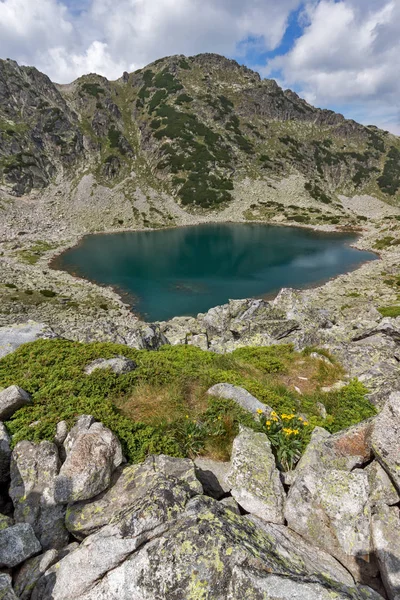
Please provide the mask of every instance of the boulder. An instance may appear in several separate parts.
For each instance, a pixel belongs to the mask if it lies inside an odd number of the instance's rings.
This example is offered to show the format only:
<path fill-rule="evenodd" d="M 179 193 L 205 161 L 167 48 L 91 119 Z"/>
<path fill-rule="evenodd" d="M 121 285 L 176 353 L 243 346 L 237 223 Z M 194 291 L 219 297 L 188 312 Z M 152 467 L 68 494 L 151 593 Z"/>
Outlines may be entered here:
<path fill-rule="evenodd" d="M 36 537 L 33 528 L 27 523 L 20 523 L 0 531 L 0 567 L 13 568 L 41 551 L 41 547 L 40 543 Z"/>
<path fill-rule="evenodd" d="M 10 353 L 14 352 L 17 348 L 23 344 L 41 339 L 49 339 L 59 337 L 45 324 L 31 321 L 23 324 L 18 324 L 4 327 L 0 327 L 0 359 Z"/>
<path fill-rule="evenodd" d="M 219 383 L 208 389 L 207 394 L 211 396 L 232 400 L 244 409 L 256 415 L 258 411 L 262 411 L 267 416 L 272 412 L 272 408 L 262 403 L 245 389 L 228 383 Z"/>
<path fill-rule="evenodd" d="M 4 424 L 0 421 L 0 484 L 5 482 L 8 480 L 10 472 L 11 450 L 10 443 L 11 445 L 11 441 L 6 428 Z"/>
<path fill-rule="evenodd" d="M 333 559 L 282 529 L 265 530 L 261 524 L 252 522 L 249 518 L 239 516 L 213 499 L 198 495 L 185 504 L 185 498 L 172 500 L 171 495 L 178 490 L 176 486 L 162 501 L 171 507 L 157 514 L 159 518 L 152 517 L 147 504 L 138 516 L 123 525 L 109 525 L 85 540 L 78 549 L 48 570 L 38 583 L 31 600 L 92 600 L 122 598 L 156 600 L 189 599 L 236 600 L 241 597 L 250 600 L 292 600 L 296 598 L 311 600 L 383 600 L 369 588 L 356 587 L 348 573 Z"/>
<path fill-rule="evenodd" d="M 240 507 L 236 501 L 233 497 L 227 497 L 223 499 L 220 502 L 223 506 L 238 515 L 241 515 Z"/>
<path fill-rule="evenodd" d="M 228 493 L 230 490 L 230 486 L 227 481 L 228 474 L 230 469 L 230 462 L 221 462 L 199 456 L 194 459 L 197 479 L 199 480 L 203 487 L 204 493 L 209 496 L 218 500 Z"/>
<path fill-rule="evenodd" d="M 84 370 L 87 375 L 91 374 L 97 370 L 105 370 L 110 369 L 114 373 L 119 375 L 129 373 L 138 368 L 135 362 L 123 356 L 118 356 L 114 358 L 108 359 L 99 358 L 93 361 L 86 366 Z"/>
<path fill-rule="evenodd" d="M 374 421 L 372 418 L 341 431 L 331 436 L 324 441 L 322 452 L 325 453 L 334 460 L 342 458 L 348 462 L 347 468 L 353 468 L 356 466 L 362 466 L 371 460 L 372 456 L 372 449 L 371 438 Z"/>
<path fill-rule="evenodd" d="M 131 508 L 154 491 L 159 484 L 160 476 L 169 478 L 187 489 L 189 495 L 201 494 L 203 490 L 195 475 L 194 465 L 191 460 L 162 456 L 148 457 L 144 463 L 135 465 L 126 465 L 119 468 L 113 473 L 109 488 L 98 496 L 89 500 L 72 504 L 68 506 L 66 518 L 66 525 L 69 530 L 77 539 L 81 539 L 97 531 L 114 519 Z"/>
<path fill-rule="evenodd" d="M 6 515 L 2 514 L 0 514 L 0 531 L 7 528 L 12 526 L 13 524 L 14 526 L 14 520 L 10 517 Z"/>
<path fill-rule="evenodd" d="M 55 491 L 54 496 L 57 503 L 69 503 L 92 498 L 105 490 L 109 485 L 112 473 L 121 463 L 123 459 L 120 442 L 114 434 L 102 424 L 97 422 L 79 432 L 79 428 L 71 435 L 67 436 L 65 444 L 67 456 L 55 481 Z"/>
<path fill-rule="evenodd" d="M 135 348 L 140 350 L 144 349 L 149 350 L 158 350 L 161 346 L 169 344 L 168 340 L 162 332 L 158 324 L 139 323 L 125 335 L 125 343 L 130 347 Z"/>
<path fill-rule="evenodd" d="M 67 437 L 68 433 L 68 425 L 66 421 L 62 421 L 58 423 L 57 422 L 56 430 L 56 434 L 54 437 L 54 442 L 57 446 L 61 447 L 65 441 Z"/>
<path fill-rule="evenodd" d="M 391 506 L 397 504 L 400 500 L 399 496 L 388 475 L 376 460 L 365 468 L 368 475 L 369 485 L 370 490 L 369 499 L 370 503 L 372 506 L 384 504 Z"/>
<path fill-rule="evenodd" d="M 317 470 L 304 468 L 302 474 L 297 477 L 289 492 L 285 510 L 285 517 L 289 526 L 306 540 L 324 550 L 341 562 L 354 576 L 359 581 L 376 576 L 376 566 L 373 560 L 370 531 L 370 523 L 371 513 L 369 501 L 369 486 L 367 473 L 359 468 L 350 472 L 343 470 Z"/>
<path fill-rule="evenodd" d="M 31 402 L 31 396 L 24 390 L 17 386 L 13 385 L 0 392 L 0 421 L 6 421 L 19 409 Z"/>
<path fill-rule="evenodd" d="M 14 590 L 20 600 L 30 600 L 32 592 L 37 582 L 46 571 L 50 567 L 59 560 L 59 554 L 57 550 L 53 549 L 38 556 L 28 559 L 18 570 L 14 576 Z"/>
<path fill-rule="evenodd" d="M 231 463 L 231 469 L 228 476 L 228 482 L 231 486 L 231 494 L 243 509 L 269 522 L 284 523 L 283 511 L 285 495 L 269 440 L 265 434 L 253 432 L 250 428 L 241 427 L 239 435 L 235 439 L 233 443 Z"/>
<path fill-rule="evenodd" d="M 395 392 L 390 395 L 388 400 L 382 411 L 375 417 L 372 435 L 372 446 L 375 456 L 394 484 L 398 492 L 400 492 L 400 392 Z"/>
<path fill-rule="evenodd" d="M 109 572 L 113 570 L 140 547 L 168 530 L 169 522 L 175 520 L 184 509 L 190 497 L 190 492 L 187 485 L 181 485 L 173 478 L 158 474 L 156 484 L 145 497 L 141 497 L 122 513 L 115 516 L 110 523 L 83 541 L 78 548 L 70 553 L 46 572 L 39 581 L 31 600 L 64 600 L 82 598 Z M 128 590 L 123 587 L 122 592 L 129 598 Z"/>
<path fill-rule="evenodd" d="M 67 434 L 64 440 L 63 445 L 65 454 L 65 458 L 69 454 L 73 446 L 77 439 L 82 433 L 86 433 L 89 429 L 96 421 L 92 416 L 88 415 L 82 415 L 78 417 L 75 425 L 72 428 Z"/>
<path fill-rule="evenodd" d="M 400 596 L 400 518 L 399 507 L 389 507 L 383 504 L 376 508 L 372 520 L 372 535 L 374 550 L 378 559 L 381 575 L 389 600 L 399 600 Z"/>
<path fill-rule="evenodd" d="M 0 573 L 0 600 L 18 600 L 18 598 L 14 592 L 12 585 L 12 581 L 11 576 L 5 573 Z"/>
<path fill-rule="evenodd" d="M 61 465 L 58 454 L 57 446 L 47 441 L 36 444 L 32 442 L 24 441 L 17 444 L 12 454 L 11 469 L 11 481 L 9 493 L 13 501 L 15 509 L 14 517 L 16 522 L 30 523 L 44 550 L 52 548 L 61 548 L 68 543 L 69 534 L 64 525 L 65 513 L 65 508 L 56 503 L 54 494 L 55 490 L 55 481 Z"/>

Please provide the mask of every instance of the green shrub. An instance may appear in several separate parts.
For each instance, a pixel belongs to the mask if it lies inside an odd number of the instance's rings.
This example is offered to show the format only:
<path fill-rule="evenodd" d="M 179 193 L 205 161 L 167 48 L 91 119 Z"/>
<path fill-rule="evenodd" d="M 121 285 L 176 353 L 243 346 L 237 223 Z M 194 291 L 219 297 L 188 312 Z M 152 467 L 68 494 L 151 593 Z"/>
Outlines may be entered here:
<path fill-rule="evenodd" d="M 42 289 L 38 291 L 41 293 L 40 294 L 45 297 L 50 298 L 54 297 L 58 294 L 57 293 L 51 290 L 47 289 Z"/>
<path fill-rule="evenodd" d="M 239 423 L 256 428 L 260 428 L 252 416 L 233 402 L 207 396 L 206 391 L 211 385 L 223 382 L 241 386 L 280 413 L 297 411 L 310 415 L 310 422 L 328 427 L 332 432 L 357 422 L 374 414 L 374 408 L 365 398 L 366 389 L 357 382 L 352 382 L 347 388 L 328 394 L 299 395 L 273 380 L 275 373 L 283 372 L 297 355 L 289 345 L 266 348 L 246 348 L 237 350 L 231 355 L 219 355 L 189 346 L 166 346 L 157 351 L 141 351 L 117 344 L 107 343 L 84 344 L 58 339 L 42 340 L 22 346 L 15 352 L 0 360 L 0 387 L 18 384 L 32 394 L 33 402 L 15 413 L 6 425 L 13 437 L 13 444 L 24 439 L 36 441 L 53 438 L 57 422 L 64 419 L 71 425 L 79 414 L 91 414 L 117 434 L 129 459 L 134 462 L 143 460 L 148 453 L 165 453 L 174 456 L 191 456 L 205 449 L 226 459 L 229 455 L 232 439 L 237 434 Z M 135 361 L 137 369 L 128 374 L 117 375 L 110 371 L 97 370 L 89 376 L 85 375 L 83 367 L 96 358 L 111 358 L 121 354 Z M 322 421 L 316 410 L 316 401 L 322 401 L 330 414 L 329 421 Z M 154 409 L 152 415 L 147 414 L 152 392 L 154 396 Z M 137 417 L 129 417 L 125 406 L 132 406 Z M 167 399 L 160 406 L 160 396 L 169 392 Z"/>
<path fill-rule="evenodd" d="M 380 188 L 383 192 L 392 196 L 396 194 L 400 187 L 400 150 L 392 146 L 389 151 L 387 157 L 382 175 L 377 180 Z"/>
<path fill-rule="evenodd" d="M 82 91 L 87 93 L 92 96 L 97 98 L 101 95 L 105 95 L 105 90 L 100 86 L 96 83 L 85 83 L 81 85 L 81 89 Z"/>

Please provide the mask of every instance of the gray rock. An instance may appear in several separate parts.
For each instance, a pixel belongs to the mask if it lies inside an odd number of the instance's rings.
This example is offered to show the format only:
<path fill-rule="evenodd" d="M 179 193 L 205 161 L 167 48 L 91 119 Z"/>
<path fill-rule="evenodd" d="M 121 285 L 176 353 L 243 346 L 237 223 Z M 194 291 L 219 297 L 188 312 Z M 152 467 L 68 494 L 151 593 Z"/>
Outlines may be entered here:
<path fill-rule="evenodd" d="M 30 600 L 32 592 L 37 582 L 47 569 L 59 560 L 59 554 L 57 550 L 53 549 L 54 550 L 49 550 L 43 554 L 29 559 L 20 567 L 14 576 L 14 590 L 20 600 Z"/>
<path fill-rule="evenodd" d="M 184 509 L 190 496 L 188 485 L 181 485 L 174 479 L 158 474 L 157 483 L 145 497 L 141 497 L 125 511 L 96 533 L 86 538 L 81 545 L 46 572 L 39 582 L 32 596 L 32 600 L 62 600 L 81 598 L 109 571 L 113 570 L 138 548 L 168 530 L 169 522 L 175 520 Z M 122 587 L 123 593 L 129 597 L 128 590 Z"/>
<path fill-rule="evenodd" d="M 228 474 L 230 469 L 230 462 L 220 462 L 198 456 L 194 460 L 197 479 L 201 482 L 205 494 L 218 500 L 223 497 L 226 493 L 230 491 L 230 486 L 227 481 Z"/>
<path fill-rule="evenodd" d="M 38 323 L 32 321 L 22 324 L 18 324 L 5 327 L 0 327 L 0 359 L 8 354 L 13 352 L 20 346 L 26 343 L 35 341 L 38 339 L 49 339 L 58 337 L 46 324 Z"/>
<path fill-rule="evenodd" d="M 207 394 L 213 396 L 230 400 L 232 400 L 246 410 L 256 415 L 258 411 L 263 411 L 267 417 L 272 412 L 272 408 L 262 403 L 253 396 L 245 389 L 228 383 L 219 383 L 208 389 Z"/>
<path fill-rule="evenodd" d="M 374 454 L 395 485 L 398 492 L 400 492 L 400 392 L 395 392 L 390 395 L 388 400 L 382 411 L 375 417 L 372 435 L 372 446 Z"/>
<path fill-rule="evenodd" d="M 161 346 L 169 344 L 168 340 L 162 332 L 158 324 L 154 324 L 140 323 L 125 336 L 125 343 L 130 347 L 138 349 L 155 350 L 159 349 Z"/>
<path fill-rule="evenodd" d="M 268 528 L 238 515 L 211 498 L 197 496 L 186 504 L 183 498 L 169 501 L 173 511 L 150 515 L 148 505 L 141 511 L 142 517 L 121 525 L 111 525 L 88 537 L 77 550 L 48 570 L 35 588 L 32 600 L 107 600 L 123 598 L 154 600 L 189 599 L 236 600 L 241 597 L 250 600 L 292 600 L 296 598 L 311 600 L 383 600 L 368 588 L 356 588 L 347 572 L 333 559 L 283 529 Z"/>
<path fill-rule="evenodd" d="M 55 479 L 55 489 L 54 496 L 57 503 L 69 503 L 92 498 L 105 490 L 108 486 L 113 472 L 121 463 L 123 459 L 120 442 L 114 434 L 100 423 L 92 423 L 90 427 L 79 432 L 79 427 L 72 436 L 68 435 L 65 444 L 67 456 L 60 470 L 59 474 Z"/>
<path fill-rule="evenodd" d="M 30 523 L 44 550 L 52 548 L 61 548 L 68 543 L 69 534 L 64 525 L 65 513 L 65 508 L 56 503 L 54 495 L 56 478 L 60 468 L 60 463 L 57 446 L 47 441 L 36 444 L 32 442 L 24 441 L 17 444 L 12 454 L 11 469 L 11 483 L 9 492 L 15 507 L 14 517 L 16 522 Z"/>
<path fill-rule="evenodd" d="M 389 600 L 399 600 L 400 596 L 400 515 L 398 507 L 389 507 L 381 504 L 375 511 L 373 516 L 371 525 L 374 550 L 378 559 L 381 575 Z"/>
<path fill-rule="evenodd" d="M 14 520 L 9 516 L 2 514 L 0 514 L 0 531 L 7 528 L 12 526 L 13 524 L 14 526 Z"/>
<path fill-rule="evenodd" d="M 12 581 L 11 576 L 5 573 L 0 573 L 0 600 L 18 600 L 18 598 L 14 592 L 12 585 Z"/>
<path fill-rule="evenodd" d="M 160 476 L 167 477 L 187 489 L 190 495 L 201 494 L 203 490 L 195 475 L 194 465 L 191 460 L 162 456 L 148 457 L 143 464 L 127 465 L 119 468 L 114 472 L 108 489 L 98 496 L 87 501 L 74 503 L 68 506 L 66 521 L 66 525 L 69 530 L 77 539 L 81 539 L 97 531 L 106 525 L 113 519 L 117 519 L 119 515 L 129 510 L 141 500 L 147 498 L 159 484 Z"/>
<path fill-rule="evenodd" d="M 123 356 L 118 356 L 111 359 L 106 359 L 100 358 L 93 361 L 85 367 L 84 371 L 88 375 L 92 374 L 95 370 L 105 370 L 109 369 L 116 374 L 123 374 L 130 373 L 138 367 L 135 362 Z"/>
<path fill-rule="evenodd" d="M 3 483 L 8 480 L 10 471 L 11 449 L 10 445 L 11 441 L 6 428 L 4 424 L 0 421 L 0 483 Z"/>
<path fill-rule="evenodd" d="M 56 434 L 54 438 L 54 442 L 57 446 L 61 446 L 65 441 L 67 437 L 68 433 L 68 425 L 66 421 L 62 421 L 57 424 L 56 429 Z"/>
<path fill-rule="evenodd" d="M 395 488 L 387 474 L 377 461 L 374 461 L 366 467 L 365 471 L 368 475 L 370 489 L 369 500 L 372 506 L 384 504 L 391 506 L 397 504 L 400 500 L 399 496 Z"/>
<path fill-rule="evenodd" d="M 13 385 L 4 390 L 0 392 L 0 421 L 6 421 L 19 409 L 31 402 L 31 396 L 25 391 L 17 386 Z"/>
<path fill-rule="evenodd" d="M 359 469 L 349 472 L 342 470 L 311 470 L 304 470 L 301 476 L 297 477 L 289 492 L 285 510 L 285 517 L 289 526 L 306 540 L 324 550 L 341 562 L 359 582 L 366 577 L 374 577 L 377 570 L 373 560 L 370 531 L 370 512 L 368 474 Z"/>
<path fill-rule="evenodd" d="M 96 421 L 92 416 L 88 415 L 81 415 L 77 420 L 74 426 L 67 435 L 63 443 L 65 455 L 69 454 L 74 444 L 77 439 L 82 433 L 86 433 L 89 429 Z"/>
<path fill-rule="evenodd" d="M 18 523 L 18 524 L 0 531 L 0 567 L 6 567 L 11 568 L 18 565 L 41 551 L 41 547 L 40 543 L 36 537 L 32 527 L 26 523 Z"/>
<path fill-rule="evenodd" d="M 230 510 L 235 514 L 239 515 L 241 514 L 239 505 L 233 497 L 228 497 L 221 500 L 220 501 L 221 504 L 226 508 Z"/>
<path fill-rule="evenodd" d="M 240 432 L 233 442 L 231 468 L 228 478 L 228 483 L 232 486 L 231 493 L 240 506 L 250 513 L 270 522 L 279 523 L 284 523 L 283 511 L 285 498 L 285 494 L 267 435 L 260 433 L 256 433 L 246 427 L 241 427 Z"/>

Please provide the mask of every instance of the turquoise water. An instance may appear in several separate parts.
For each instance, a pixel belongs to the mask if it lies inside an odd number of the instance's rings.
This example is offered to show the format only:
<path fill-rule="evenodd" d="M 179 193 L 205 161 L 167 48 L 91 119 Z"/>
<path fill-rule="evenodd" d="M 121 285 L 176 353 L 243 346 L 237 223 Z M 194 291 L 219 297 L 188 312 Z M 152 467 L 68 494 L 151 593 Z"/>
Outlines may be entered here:
<path fill-rule="evenodd" d="M 374 254 L 353 249 L 348 245 L 356 240 L 356 235 L 340 233 L 321 233 L 306 229 L 255 224 L 209 224 L 163 230 L 93 235 L 85 237 L 79 245 L 67 251 L 56 259 L 54 266 L 98 283 L 114 286 L 132 306 L 133 310 L 149 321 L 163 320 L 182 315 L 194 315 L 233 299 L 263 296 L 277 291 L 283 287 L 302 287 L 318 283 L 337 275 L 354 269 L 362 263 L 377 258 Z"/>

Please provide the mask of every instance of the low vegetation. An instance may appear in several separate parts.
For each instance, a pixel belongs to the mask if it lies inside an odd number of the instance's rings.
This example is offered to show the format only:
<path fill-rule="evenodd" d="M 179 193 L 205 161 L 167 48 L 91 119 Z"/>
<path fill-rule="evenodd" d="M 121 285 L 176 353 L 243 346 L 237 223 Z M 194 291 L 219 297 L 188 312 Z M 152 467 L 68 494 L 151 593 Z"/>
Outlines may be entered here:
<path fill-rule="evenodd" d="M 321 393 L 320 387 L 334 382 L 344 373 L 339 365 L 328 363 L 295 351 L 287 345 L 264 348 L 242 348 L 229 355 L 219 355 L 189 346 L 165 346 L 158 351 L 141 351 L 110 343 L 81 344 L 64 340 L 41 340 L 24 346 L 0 361 L 0 386 L 19 385 L 32 394 L 33 404 L 19 410 L 7 424 L 14 444 L 23 439 L 33 440 L 52 439 L 57 422 L 64 419 L 71 425 L 79 414 L 91 414 L 118 434 L 129 461 L 141 461 L 148 453 L 165 453 L 174 456 L 193 456 L 199 453 L 225 460 L 229 458 L 232 441 L 241 423 L 261 432 L 265 427 L 233 402 L 208 396 L 205 391 L 214 384 L 224 382 L 242 386 L 281 415 L 294 413 L 308 415 L 307 436 L 315 425 L 321 425 L 333 432 L 360 421 L 374 414 L 374 409 L 365 397 L 366 389 L 356 380 L 340 391 Z M 98 357 L 109 358 L 122 354 L 136 362 L 138 368 L 128 374 L 117 375 L 109 371 L 98 370 L 89 376 L 85 375 L 83 367 Z M 317 402 L 323 402 L 329 415 L 323 420 L 318 411 Z M 293 383 L 302 387 L 302 395 L 295 391 Z"/>

